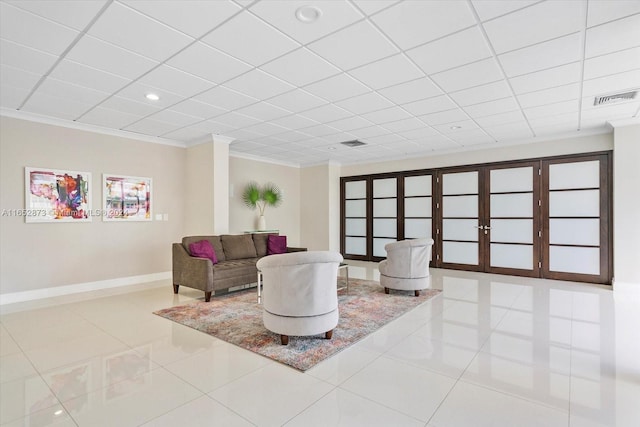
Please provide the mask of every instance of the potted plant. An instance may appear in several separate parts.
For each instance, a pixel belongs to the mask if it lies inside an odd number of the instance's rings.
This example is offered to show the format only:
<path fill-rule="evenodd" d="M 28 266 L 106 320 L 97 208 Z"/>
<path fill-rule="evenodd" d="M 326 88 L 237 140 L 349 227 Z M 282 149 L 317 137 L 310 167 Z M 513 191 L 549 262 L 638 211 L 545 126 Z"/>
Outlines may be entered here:
<path fill-rule="evenodd" d="M 259 210 L 258 230 L 266 230 L 266 223 L 264 213 L 266 206 L 271 206 L 275 207 L 281 204 L 283 198 L 282 193 L 278 186 L 273 183 L 269 182 L 260 187 L 255 181 L 250 181 L 245 188 L 242 196 L 244 204 L 252 210 L 258 208 Z"/>

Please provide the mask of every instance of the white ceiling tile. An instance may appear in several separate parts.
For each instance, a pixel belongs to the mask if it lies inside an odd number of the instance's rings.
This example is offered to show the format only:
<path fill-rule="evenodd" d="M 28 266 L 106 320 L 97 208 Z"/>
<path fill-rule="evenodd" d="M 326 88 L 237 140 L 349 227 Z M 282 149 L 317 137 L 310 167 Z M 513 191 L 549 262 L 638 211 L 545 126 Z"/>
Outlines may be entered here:
<path fill-rule="evenodd" d="M 250 64 L 257 66 L 271 60 L 299 47 L 299 44 L 246 11 L 244 11 L 234 17 L 223 25 L 204 37 L 202 41 Z"/>
<path fill-rule="evenodd" d="M 490 42 L 498 54 L 562 36 L 579 31 L 583 25 L 582 2 L 578 3 L 572 0 L 553 0 L 539 3 L 485 23 L 484 27 Z"/>
<path fill-rule="evenodd" d="M 257 102 L 257 99 L 247 96 L 222 86 L 218 86 L 194 97 L 194 99 L 225 110 L 234 110 Z"/>
<path fill-rule="evenodd" d="M 362 128 L 369 127 L 374 124 L 370 121 L 358 116 L 350 117 L 331 122 L 330 125 L 335 128 L 341 131 L 349 131 Z"/>
<path fill-rule="evenodd" d="M 419 118 L 429 125 L 433 126 L 438 125 L 468 120 L 469 116 L 461 109 L 454 109 L 450 110 L 434 113 L 422 116 Z"/>
<path fill-rule="evenodd" d="M 403 132 L 421 128 L 425 126 L 425 123 L 413 117 L 409 118 L 386 123 L 384 124 L 384 128 L 392 132 Z"/>
<path fill-rule="evenodd" d="M 417 116 L 443 111 L 455 108 L 457 107 L 447 96 L 443 95 L 427 99 L 417 101 L 403 105 L 406 110 Z"/>
<path fill-rule="evenodd" d="M 235 112 L 231 112 L 214 118 L 215 122 L 223 124 L 236 128 L 241 128 L 249 126 L 259 123 L 261 121 Z"/>
<path fill-rule="evenodd" d="M 236 112 L 261 120 L 267 121 L 275 119 L 291 114 L 289 111 L 283 109 L 270 104 L 265 102 L 260 102 L 249 106 L 238 109 Z"/>
<path fill-rule="evenodd" d="M 432 75 L 432 79 L 446 91 L 452 92 L 496 81 L 503 78 L 502 74 L 496 62 L 492 57 L 484 60 Z"/>
<path fill-rule="evenodd" d="M 354 2 L 366 15 L 371 15 L 393 4 L 398 2 L 400 0 L 378 0 L 374 1 L 368 0 L 354 0 Z"/>
<path fill-rule="evenodd" d="M 493 56 L 486 43 L 483 35 L 478 27 L 475 26 L 466 30 L 437 40 L 410 50 L 406 53 L 428 74 L 432 74 L 459 66 Z"/>
<path fill-rule="evenodd" d="M 335 133 L 339 132 L 338 130 L 329 126 L 322 124 L 318 124 L 320 125 L 315 125 L 307 128 L 299 129 L 299 131 L 312 136 L 317 137 L 323 137 L 327 135 L 335 134 Z"/>
<path fill-rule="evenodd" d="M 39 87 L 37 92 L 41 92 L 50 95 L 58 97 L 65 98 L 85 104 L 90 105 L 94 105 L 99 103 L 109 97 L 108 93 L 99 91 L 85 87 L 76 85 L 51 78 L 46 78 Z"/>
<path fill-rule="evenodd" d="M 493 138 L 481 129 L 473 129 L 468 131 L 455 133 L 448 136 L 454 140 L 454 141 L 463 146 L 474 145 L 496 142 Z"/>
<path fill-rule="evenodd" d="M 580 81 L 580 77 L 582 68 L 580 62 L 576 62 L 569 64 L 560 66 L 549 69 L 511 78 L 509 80 L 516 94 L 520 94 L 563 85 Z"/>
<path fill-rule="evenodd" d="M 0 63 L 34 73 L 42 75 L 46 73 L 56 61 L 57 57 L 53 55 L 34 49 L 12 42 L 8 40 L 0 39 Z"/>
<path fill-rule="evenodd" d="M 216 122 L 213 120 L 207 120 L 207 121 L 196 123 L 190 126 L 190 128 L 203 131 L 210 134 L 220 135 L 224 135 L 225 133 L 235 129 L 235 127 L 220 123 Z"/>
<path fill-rule="evenodd" d="M 169 109 L 165 109 L 154 114 L 147 118 L 158 121 L 164 122 L 182 127 L 190 125 L 202 121 L 202 119 L 198 117 L 188 115 L 175 111 Z"/>
<path fill-rule="evenodd" d="M 564 102 L 529 108 L 523 110 L 527 118 L 532 124 L 539 119 L 551 116 L 560 116 L 564 114 L 576 112 L 576 116 L 579 108 L 579 101 L 564 101 Z"/>
<path fill-rule="evenodd" d="M 314 53 L 305 48 L 301 48 L 279 58 L 259 68 L 296 86 L 303 86 L 331 76 L 340 73 L 341 71 Z"/>
<path fill-rule="evenodd" d="M 446 124 L 434 125 L 433 128 L 442 133 L 450 137 L 455 134 L 460 134 L 468 132 L 479 129 L 477 125 L 471 120 L 461 120 L 459 121 L 451 122 Z"/>
<path fill-rule="evenodd" d="M 388 143 L 392 143 L 401 141 L 405 141 L 405 138 L 399 135 L 395 134 L 387 134 L 373 137 L 365 138 L 363 142 L 374 145 L 383 145 Z M 359 148 L 367 148 L 365 147 L 356 147 Z"/>
<path fill-rule="evenodd" d="M 15 87 L 19 89 L 27 90 L 27 94 L 31 91 L 36 84 L 41 79 L 42 75 L 29 72 L 16 68 L 5 65 L 0 65 L 0 84 L 5 87 Z"/>
<path fill-rule="evenodd" d="M 403 55 L 399 54 L 355 69 L 348 73 L 353 76 L 365 84 L 374 89 L 379 89 L 413 80 L 424 76 L 421 70 L 416 67 Z"/>
<path fill-rule="evenodd" d="M 507 83 L 503 80 L 501 80 L 496 82 L 456 92 L 450 94 L 451 98 L 461 106 L 466 106 L 503 98 L 507 97 L 512 95 L 511 89 Z"/>
<path fill-rule="evenodd" d="M 229 111 L 203 102 L 192 99 L 188 99 L 177 104 L 171 106 L 171 110 L 203 119 L 209 119 L 224 114 Z"/>
<path fill-rule="evenodd" d="M 605 95 L 614 93 L 618 91 L 624 91 L 632 89 L 636 89 L 640 87 L 640 69 L 630 71 L 626 72 L 584 81 L 583 86 L 583 95 Z"/>
<path fill-rule="evenodd" d="M 191 43 L 194 39 L 152 19 L 118 2 L 113 2 L 97 21 L 89 28 L 88 34 L 109 42 L 142 55 L 162 62 Z"/>
<path fill-rule="evenodd" d="M 557 117 L 553 116 L 537 120 L 538 121 L 532 123 L 533 130 L 537 136 L 555 135 L 564 133 L 577 131 L 578 127 L 578 122 L 577 113 L 570 113 Z"/>
<path fill-rule="evenodd" d="M 101 91 L 110 93 L 115 92 L 131 82 L 131 80 L 120 76 L 103 71 L 72 61 L 66 59 L 58 63 L 49 76 L 60 80 Z"/>
<path fill-rule="evenodd" d="M 203 140 L 211 135 L 200 130 L 188 127 L 188 128 L 179 129 L 162 135 L 163 138 L 166 138 L 185 142 L 189 142 Z"/>
<path fill-rule="evenodd" d="M 238 140 L 247 140 L 258 139 L 264 135 L 244 129 L 236 129 L 226 133 L 225 136 L 234 138 Z"/>
<path fill-rule="evenodd" d="M 186 0 L 164 0 L 160 1 L 154 0 L 127 0 L 123 2 L 128 6 L 134 8 L 143 13 L 191 36 L 197 38 L 219 25 L 241 9 L 239 6 L 230 1 L 216 0 L 218 1 Z"/>
<path fill-rule="evenodd" d="M 484 129 L 488 134 L 500 142 L 514 141 L 533 137 L 533 133 L 526 122 L 517 122 L 508 124 Z"/>
<path fill-rule="evenodd" d="M 441 95 L 442 91 L 428 78 L 420 78 L 420 79 L 379 90 L 378 92 L 395 103 L 399 104 L 403 104 L 415 101 L 433 97 L 437 95 Z"/>
<path fill-rule="evenodd" d="M 475 119 L 478 124 L 483 127 L 491 127 L 498 126 L 511 123 L 523 121 L 524 119 L 523 113 L 519 110 L 515 110 L 517 111 L 512 111 L 498 114 L 481 117 Z"/>
<path fill-rule="evenodd" d="M 570 84 L 520 95 L 517 97 L 521 106 L 525 108 L 549 104 L 576 99 L 580 96 L 580 85 L 577 83 Z"/>
<path fill-rule="evenodd" d="M 290 129 L 299 129 L 316 125 L 319 124 L 315 121 L 299 115 L 292 115 L 280 118 L 271 121 L 271 123 Z"/>
<path fill-rule="evenodd" d="M 591 122 L 592 125 L 594 121 L 599 120 L 609 121 L 613 120 L 633 117 L 637 111 L 640 104 L 638 100 L 632 101 L 622 102 L 607 106 L 602 106 L 594 107 L 592 102 L 586 102 L 587 108 L 582 110 L 581 118 L 583 123 Z"/>
<path fill-rule="evenodd" d="M 514 97 L 502 98 L 504 99 L 495 100 L 470 106 L 464 107 L 464 109 L 471 117 L 476 118 L 497 114 L 511 111 L 519 109 L 518 105 Z"/>
<path fill-rule="evenodd" d="M 135 82 L 118 92 L 119 97 L 130 99 L 130 100 L 154 106 L 159 109 L 166 108 L 185 99 L 184 97 L 162 89 L 137 82 Z M 150 92 L 159 96 L 159 100 L 153 101 L 146 98 L 146 97 Z"/>
<path fill-rule="evenodd" d="M 288 132 L 283 132 L 275 135 L 274 138 L 278 140 L 289 142 L 293 142 L 302 141 L 309 138 L 309 136 L 303 133 L 294 131 L 286 131 Z"/>
<path fill-rule="evenodd" d="M 515 1 L 493 0 L 472 0 L 472 4 L 481 20 L 484 21 L 500 16 L 525 7 L 540 1 L 538 0 L 521 0 Z"/>
<path fill-rule="evenodd" d="M 616 51 L 639 46 L 640 44 L 640 13 L 623 19 L 618 20 L 596 27 L 587 29 L 586 33 L 585 52 L 585 57 L 590 58 L 596 56 L 610 53 Z"/>
<path fill-rule="evenodd" d="M 140 115 L 136 115 L 117 110 L 100 107 L 96 107 L 81 117 L 78 121 L 84 123 L 110 128 L 120 129 L 142 118 Z"/>
<path fill-rule="evenodd" d="M 11 0 L 7 2 L 22 9 L 29 11 L 37 15 L 78 30 L 84 30 L 91 20 L 95 17 L 106 2 L 106 0 L 80 1 L 74 0 L 58 0 L 54 1 L 46 0 L 31 0 L 27 1 L 21 0 Z"/>
<path fill-rule="evenodd" d="M 238 91 L 252 97 L 260 99 L 267 99 L 280 94 L 295 89 L 293 86 L 267 74 L 260 70 L 256 69 L 251 71 L 225 83 L 225 86 Z"/>
<path fill-rule="evenodd" d="M 324 106 L 318 107 L 301 113 L 302 116 L 309 118 L 321 123 L 327 123 L 344 118 L 352 116 L 353 114 L 335 105 L 329 104 Z"/>
<path fill-rule="evenodd" d="M 124 128 L 123 130 L 139 133 L 151 136 L 159 137 L 159 136 L 175 130 L 178 126 L 164 122 L 158 121 L 151 119 L 147 118 L 139 121 Z"/>
<path fill-rule="evenodd" d="M 433 137 L 440 134 L 436 130 L 430 127 L 422 127 L 414 130 L 406 131 L 399 132 L 400 135 L 408 139 L 413 140 L 422 140 Z"/>
<path fill-rule="evenodd" d="M 70 120 L 74 120 L 92 107 L 91 105 L 75 101 L 65 97 L 52 96 L 41 92 L 35 92 L 30 98 L 26 104 L 21 109 L 25 111 Z"/>
<path fill-rule="evenodd" d="M 4 108 L 17 109 L 27 97 L 30 91 L 29 89 L 23 89 L 13 86 L 8 86 L 0 85 L 0 106 Z"/>
<path fill-rule="evenodd" d="M 125 98 L 117 96 L 113 96 L 101 104 L 100 106 L 106 108 L 140 116 L 146 116 L 154 113 L 161 109 L 156 105 L 153 105 L 149 103 L 138 102 Z"/>
<path fill-rule="evenodd" d="M 397 53 L 397 49 L 390 43 L 367 21 L 362 21 L 328 36 L 309 45 L 310 49 L 344 70 L 348 70 L 374 61 L 393 54 Z"/>
<path fill-rule="evenodd" d="M 93 37 L 87 36 L 83 36 L 78 42 L 70 51 L 65 58 L 73 61 L 107 72 L 130 79 L 137 78 L 157 65 L 158 63 L 154 61 Z"/>
<path fill-rule="evenodd" d="M 635 69 L 640 68 L 640 47 L 633 48 L 606 55 L 601 56 L 585 60 L 584 65 L 584 79 L 590 79 L 623 72 Z"/>
<path fill-rule="evenodd" d="M 354 135 L 357 139 L 362 139 L 370 137 L 373 137 L 390 133 L 390 131 L 380 126 L 374 125 L 376 126 L 372 126 L 355 130 L 349 132 Z"/>
<path fill-rule="evenodd" d="M 0 37 L 26 46 L 46 52 L 56 54 L 61 54 L 71 43 L 77 36 L 79 32 L 35 15 L 10 5 L 4 2 L 0 2 Z"/>
<path fill-rule="evenodd" d="M 350 111 L 355 114 L 363 114 L 391 107 L 393 104 L 378 94 L 373 92 L 337 102 L 336 104 Z"/>
<path fill-rule="evenodd" d="M 343 73 L 310 85 L 305 87 L 305 90 L 329 101 L 333 102 L 370 92 L 370 89 L 347 74 Z"/>
<path fill-rule="evenodd" d="M 323 1 L 288 1 L 276 0 L 278 1 L 258 2 L 250 8 L 252 12 L 301 43 L 306 44 L 359 20 L 363 17 L 345 0 Z M 296 19 L 296 10 L 302 6 L 316 7 L 322 11 L 319 19 L 311 24 Z"/>
<path fill-rule="evenodd" d="M 271 123 L 272 122 L 262 122 L 264 123 L 259 123 L 255 125 L 250 126 L 245 129 L 249 131 L 258 133 L 266 136 L 270 136 L 285 133 L 288 129 L 282 127 Z"/>
<path fill-rule="evenodd" d="M 161 65 L 141 78 L 138 82 L 156 87 L 187 97 L 197 94 L 213 87 L 213 83 L 167 65 Z"/>
<path fill-rule="evenodd" d="M 634 14 L 640 13 L 640 3 L 636 0 L 590 0 L 588 6 L 587 26 L 589 27 Z"/>
<path fill-rule="evenodd" d="M 574 34 L 500 55 L 498 58 L 502 65 L 505 73 L 508 77 L 512 77 L 562 65 L 577 61 L 581 59 L 581 38 L 580 34 Z"/>
<path fill-rule="evenodd" d="M 226 81 L 250 70 L 250 66 L 233 58 L 226 54 L 201 43 L 195 43 L 168 61 L 167 64 L 179 69 L 195 75 L 212 82 L 219 83 Z"/>
<path fill-rule="evenodd" d="M 373 21 L 403 49 L 408 49 L 423 43 L 439 38 L 475 24 L 475 19 L 466 1 L 433 1 L 409 1 L 401 2 L 373 17 Z"/>
<path fill-rule="evenodd" d="M 269 103 L 271 103 L 287 110 L 298 113 L 310 109 L 326 104 L 326 101 L 308 93 L 304 90 L 297 89 L 269 99 Z"/>
<path fill-rule="evenodd" d="M 379 124 L 386 124 L 386 123 L 400 120 L 410 118 L 411 114 L 406 111 L 402 108 L 398 107 L 392 107 L 368 113 L 362 114 L 362 117 L 374 123 Z"/>

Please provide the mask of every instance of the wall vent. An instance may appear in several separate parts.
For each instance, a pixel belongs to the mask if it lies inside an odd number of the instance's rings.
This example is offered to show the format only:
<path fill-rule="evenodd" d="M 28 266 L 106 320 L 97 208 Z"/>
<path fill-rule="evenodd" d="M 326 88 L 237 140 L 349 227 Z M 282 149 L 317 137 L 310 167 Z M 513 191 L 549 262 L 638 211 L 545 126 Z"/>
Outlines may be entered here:
<path fill-rule="evenodd" d="M 356 147 L 364 145 L 366 145 L 366 143 L 356 140 L 352 140 L 350 141 L 345 141 L 340 143 L 343 145 L 345 145 L 349 147 Z"/>
<path fill-rule="evenodd" d="M 604 105 L 609 104 L 635 99 L 637 94 L 637 90 L 628 92 L 609 95 L 595 97 L 594 102 L 594 106 Z"/>

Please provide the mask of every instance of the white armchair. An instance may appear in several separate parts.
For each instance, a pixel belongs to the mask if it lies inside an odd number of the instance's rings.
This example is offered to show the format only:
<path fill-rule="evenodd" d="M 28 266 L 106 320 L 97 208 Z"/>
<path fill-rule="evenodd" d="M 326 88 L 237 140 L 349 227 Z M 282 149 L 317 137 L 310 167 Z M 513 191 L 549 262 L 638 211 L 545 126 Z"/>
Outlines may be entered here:
<path fill-rule="evenodd" d="M 334 328 L 338 325 L 337 273 L 339 264 L 344 259 L 338 252 L 326 251 L 309 251 L 265 256 L 255 264 L 262 275 L 263 291 L 262 297 L 263 307 L 263 322 L 266 329 L 281 335 L 281 343 L 287 346 L 290 336 L 306 336 L 324 333 L 326 339 L 331 339 Z"/>
<path fill-rule="evenodd" d="M 433 243 L 433 239 L 411 239 L 386 244 L 385 249 L 387 253 L 387 259 L 379 262 L 380 282 L 385 289 L 385 293 L 389 294 L 389 289 L 404 290 L 414 290 L 415 296 L 419 296 L 421 290 L 426 289 L 430 287 L 429 264 Z"/>

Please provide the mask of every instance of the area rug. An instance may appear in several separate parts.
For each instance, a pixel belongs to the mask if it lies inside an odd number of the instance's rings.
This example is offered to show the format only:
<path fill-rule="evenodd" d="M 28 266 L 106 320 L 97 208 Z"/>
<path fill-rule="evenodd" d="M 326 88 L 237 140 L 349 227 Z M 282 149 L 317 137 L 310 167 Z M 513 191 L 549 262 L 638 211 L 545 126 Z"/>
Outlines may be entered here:
<path fill-rule="evenodd" d="M 419 297 L 414 297 L 414 292 L 392 291 L 388 296 L 378 282 L 358 279 L 350 279 L 348 292 L 345 287 L 338 291 L 339 307 L 339 322 L 330 340 L 324 339 L 324 334 L 305 337 L 291 337 L 287 346 L 280 345 L 280 336 L 267 330 L 262 323 L 262 306 L 256 303 L 257 297 L 255 288 L 212 298 L 210 302 L 197 301 L 184 305 L 167 308 L 153 313 L 267 357 L 302 371 L 307 370 L 318 363 L 352 345 L 401 315 L 439 294 L 439 290 L 424 290 Z M 346 286 L 341 277 L 338 282 L 339 288 Z"/>

